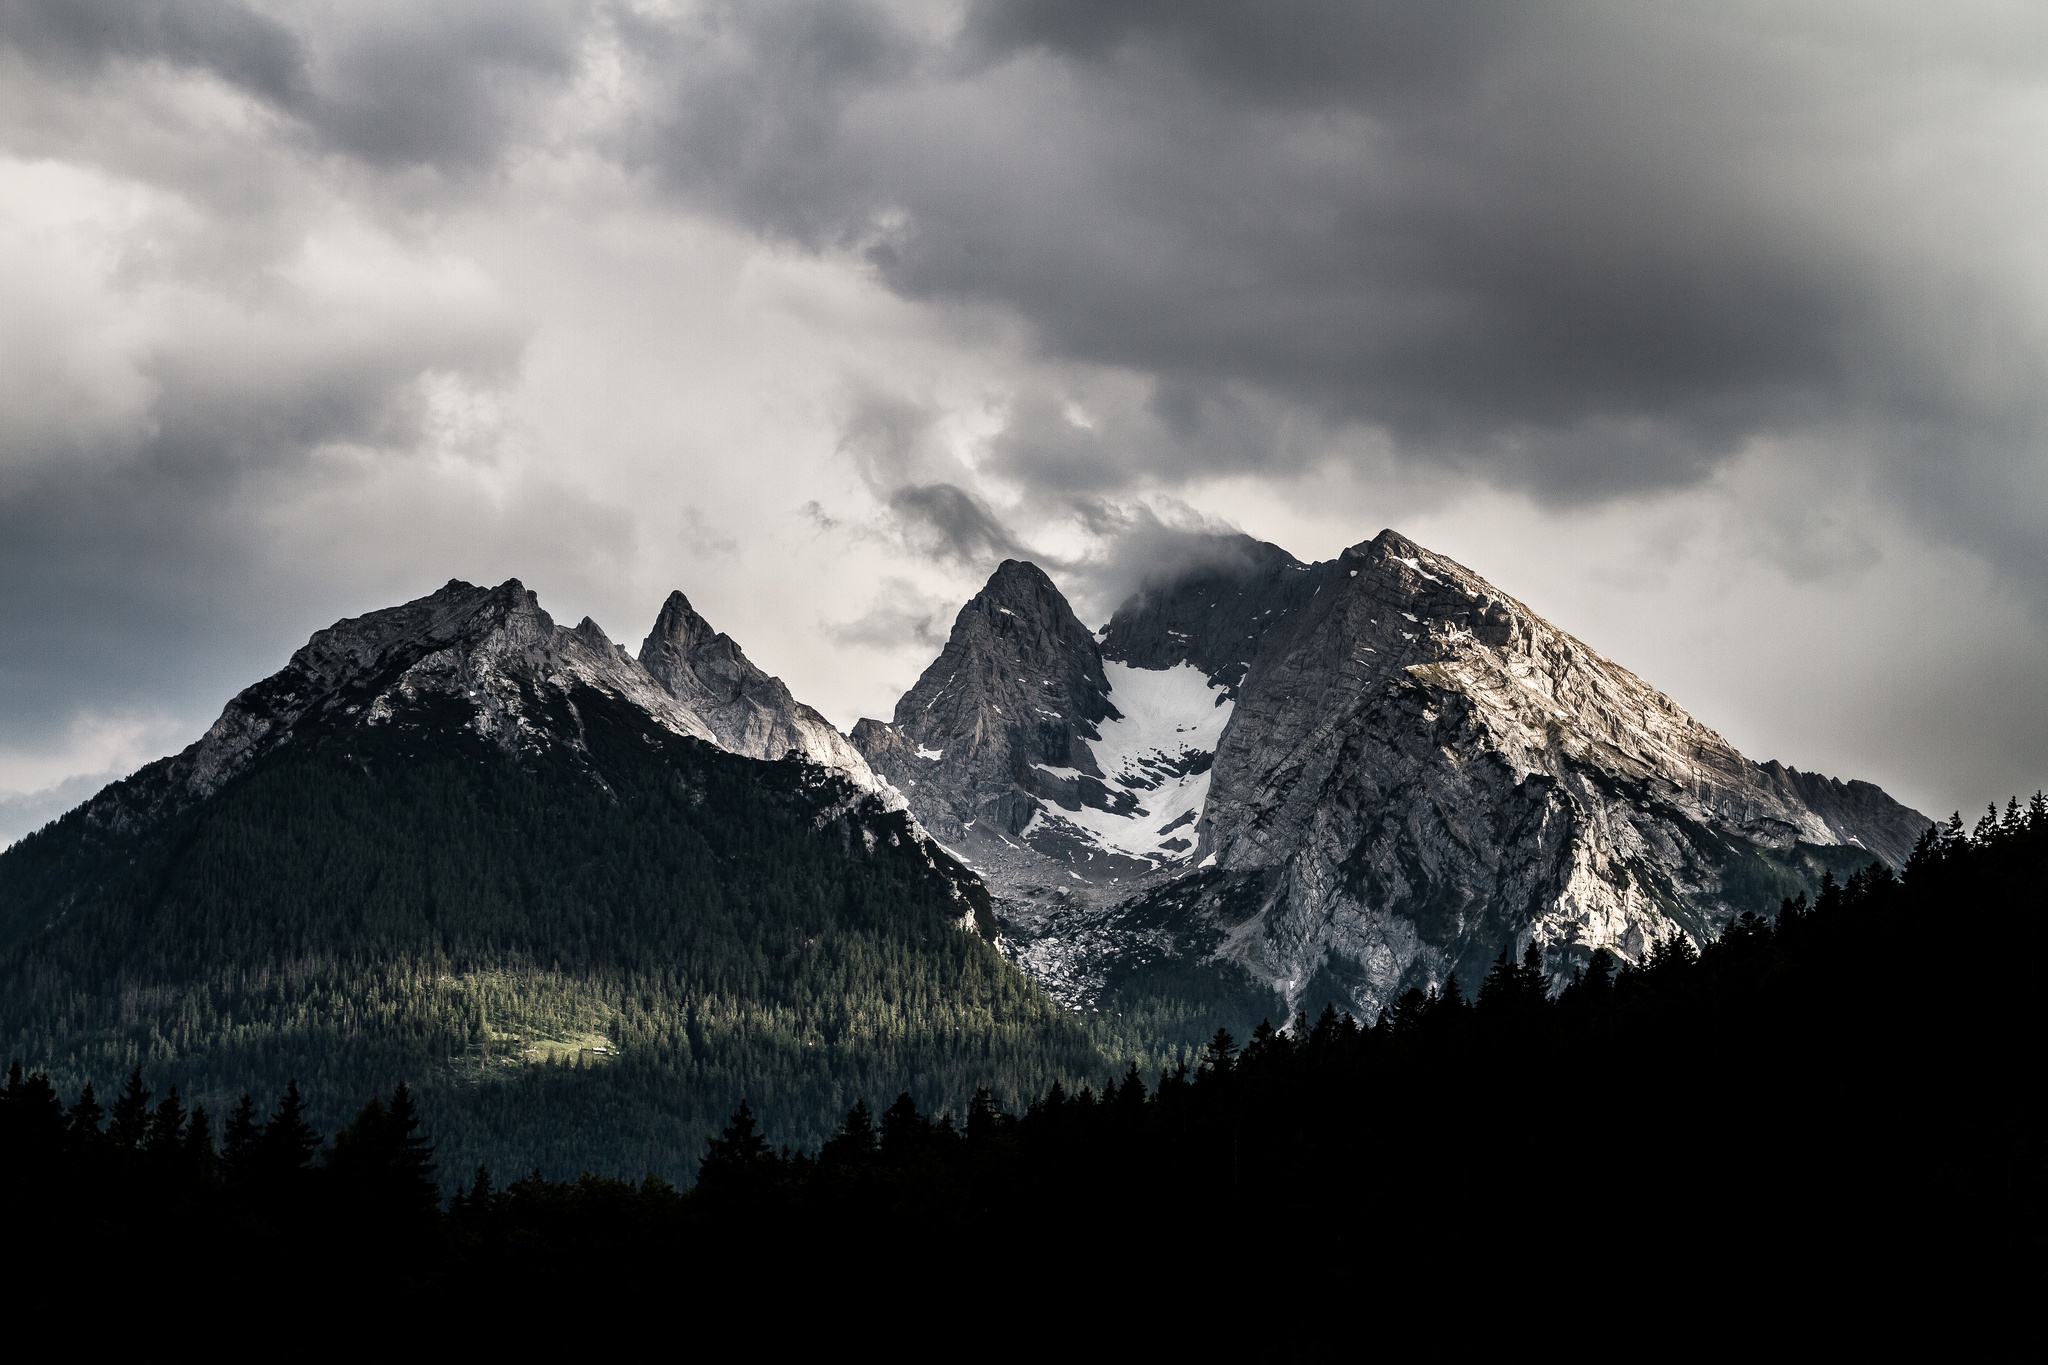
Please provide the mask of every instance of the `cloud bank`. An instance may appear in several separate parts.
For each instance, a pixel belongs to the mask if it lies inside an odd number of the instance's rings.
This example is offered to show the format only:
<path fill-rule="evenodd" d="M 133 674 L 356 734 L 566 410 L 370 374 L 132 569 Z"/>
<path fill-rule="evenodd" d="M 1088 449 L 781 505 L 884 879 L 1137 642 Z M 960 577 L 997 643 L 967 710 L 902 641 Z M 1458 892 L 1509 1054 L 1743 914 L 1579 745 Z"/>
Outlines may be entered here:
<path fill-rule="evenodd" d="M 1394 523 L 1476 566 L 1668 689 L 1758 754 L 1883 780 L 1931 806 L 2048 781 L 2048 723 L 1999 700 L 2048 658 L 2048 178 L 2048 21 L 2026 6 L 1797 5 L 1134 3 L 282 3 L 5 0 L 0 35 L 0 792 L 32 793 L 170 748 L 320 624 L 460 577 L 524 577 L 565 616 L 592 611 L 626 639 L 675 585 L 837 720 L 883 713 L 995 561 L 1030 556 L 1057 573 L 1092 620 L 1150 576 L 1244 529 L 1312 559 Z M 1963 724 L 1943 707 L 1999 676 Z"/>

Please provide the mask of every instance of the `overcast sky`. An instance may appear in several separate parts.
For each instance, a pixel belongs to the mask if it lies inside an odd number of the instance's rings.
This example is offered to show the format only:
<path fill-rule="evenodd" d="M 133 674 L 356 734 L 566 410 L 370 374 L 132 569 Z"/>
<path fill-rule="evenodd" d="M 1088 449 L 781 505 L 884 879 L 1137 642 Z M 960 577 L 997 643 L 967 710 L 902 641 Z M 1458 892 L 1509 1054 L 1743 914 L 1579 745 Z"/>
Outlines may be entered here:
<path fill-rule="evenodd" d="M 566 624 L 587 613 L 634 650 L 672 587 L 838 723 L 887 714 L 1000 558 L 1035 557 L 1098 625 L 1138 574 L 1204 532 L 1235 527 L 1316 560 L 1392 526 L 1459 560 L 1659 686 L 1754 757 L 1871 781 L 1937 815 L 2048 783 L 2048 18 L 2038 3 L 1153 3 L 268 3 L 263 0 L 0 1 L 0 839 L 198 736 L 228 698 L 329 622 L 465 580 L 523 579 Z"/>

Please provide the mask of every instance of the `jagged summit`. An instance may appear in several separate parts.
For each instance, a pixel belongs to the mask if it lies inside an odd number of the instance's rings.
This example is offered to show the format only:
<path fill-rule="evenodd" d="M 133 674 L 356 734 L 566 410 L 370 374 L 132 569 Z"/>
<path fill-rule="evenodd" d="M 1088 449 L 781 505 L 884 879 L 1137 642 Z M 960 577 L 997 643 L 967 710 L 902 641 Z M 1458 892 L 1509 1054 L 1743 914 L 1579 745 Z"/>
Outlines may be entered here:
<path fill-rule="evenodd" d="M 1028 566 L 1006 563 L 962 613 L 944 653 L 898 706 L 893 727 L 864 721 L 854 739 L 905 792 L 921 819 L 959 845 L 1003 898 L 1013 952 L 1069 1000 L 1103 1000 L 1144 963 L 1202 963 L 1240 973 L 1293 1006 L 1331 1000 L 1368 1015 L 1409 986 L 1477 979 L 1500 948 L 1537 942 L 1560 978 L 1597 946 L 1631 957 L 1674 929 L 1702 936 L 1742 908 L 1764 909 L 1820 874 L 1880 857 L 1899 864 L 1928 822 L 1872 788 L 1755 764 L 1661 693 L 1459 564 L 1389 529 L 1325 562 L 1305 565 L 1278 547 L 1235 536 L 1124 602 L 1098 640 L 1079 629 L 1048 579 Z M 1034 704 L 1023 680 L 1048 690 L 1064 679 L 1067 703 L 1020 724 L 1014 707 Z"/>
<path fill-rule="evenodd" d="M 460 701 L 476 733 L 511 749 L 550 742 L 552 728 L 535 717 L 536 699 L 581 685 L 623 698 L 675 733 L 715 743 L 709 729 L 664 692 L 588 620 L 575 630 L 561 629 L 539 605 L 537 597 L 515 578 L 489 589 L 454 578 L 430 596 L 340 622 L 315 633 L 282 670 L 238 694 L 198 742 L 103 792 L 90 803 L 93 817 L 115 828 L 148 822 L 210 796 L 228 781 L 311 725 L 379 725 L 426 697 Z"/>
<path fill-rule="evenodd" d="M 723 748 L 755 758 L 778 759 L 791 754 L 846 772 L 866 787 L 880 786 L 857 749 L 819 713 L 796 700 L 782 682 L 754 665 L 730 636 L 715 631 L 681 591 L 671 592 L 639 653 L 639 663 L 656 682 L 697 718 Z"/>
<path fill-rule="evenodd" d="M 651 650 L 665 657 L 687 656 L 716 637 L 718 633 L 702 615 L 696 611 L 682 590 L 673 590 L 665 600 L 652 629 L 642 646 L 642 662 L 646 663 Z"/>
<path fill-rule="evenodd" d="M 892 724 L 863 719 L 852 735 L 875 769 L 941 821 L 933 832 L 986 858 L 1000 857 L 1045 805 L 1075 809 L 1116 804 L 1095 750 L 1103 725 L 1119 719 L 1094 639 L 1045 572 L 1029 562 L 1007 560 L 960 611 L 943 652 L 896 705 Z"/>
<path fill-rule="evenodd" d="M 655 726 L 754 758 L 779 759 L 790 753 L 843 773 L 860 788 L 895 802 L 850 744 L 814 711 L 795 701 L 781 683 L 753 666 L 730 637 L 714 633 L 680 593 L 673 594 L 643 652 L 662 670 L 658 676 L 618 645 L 588 616 L 571 630 L 559 626 L 517 578 L 487 589 L 453 578 L 427 597 L 339 622 L 314 634 L 281 671 L 236 695 L 200 741 L 102 792 L 89 803 L 91 819 L 110 828 L 139 827 L 205 799 L 268 753 L 314 727 L 380 726 L 433 700 L 455 703 L 472 732 L 512 752 L 580 743 L 573 696 L 582 688 L 628 703 Z"/>

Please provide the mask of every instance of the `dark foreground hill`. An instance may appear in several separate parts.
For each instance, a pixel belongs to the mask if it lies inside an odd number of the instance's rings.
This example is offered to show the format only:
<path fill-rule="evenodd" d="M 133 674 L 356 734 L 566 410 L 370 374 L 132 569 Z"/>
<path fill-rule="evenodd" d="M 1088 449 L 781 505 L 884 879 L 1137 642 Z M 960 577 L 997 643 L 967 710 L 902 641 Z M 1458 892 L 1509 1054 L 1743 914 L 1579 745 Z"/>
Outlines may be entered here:
<path fill-rule="evenodd" d="M 201 745 L 141 773 L 0 856 L 0 1046 L 70 1090 L 140 1068 L 157 1093 L 173 1085 L 221 1116 L 244 1090 L 270 1096 L 296 1078 L 316 1123 L 331 1129 L 371 1095 L 408 1081 L 450 1167 L 690 1176 L 704 1141 L 743 1096 L 773 1118 L 777 1140 L 816 1143 L 851 1102 L 913 1088 L 930 1103 L 962 1105 L 978 1084 L 1019 1099 L 1056 1077 L 1099 1074 L 1102 1062 L 1075 1022 L 1001 957 L 982 934 L 986 895 L 887 798 L 841 769 L 725 753 L 592 626 L 556 628 L 516 583 L 493 591 L 456 584 L 430 599 L 324 632 L 279 676 L 243 694 Z"/>
<path fill-rule="evenodd" d="M 1475 995 L 1409 993 L 1369 1028 L 1332 1013 L 1237 1042 L 1219 1035 L 1198 1068 L 1076 1092 L 1053 1087 L 1016 1115 L 984 1095 L 936 1120 L 904 1095 L 878 1117 L 857 1105 L 818 1153 L 777 1154 L 742 1109 L 707 1148 L 698 1185 L 477 1180 L 438 1210 L 405 1094 L 365 1111 L 323 1156 L 287 1104 L 267 1127 L 232 1121 L 222 1152 L 130 1095 L 108 1123 L 32 1076 L 11 1079 L 0 1114 L 16 1231 L 63 1256 L 93 1247 L 170 1240 L 204 1254 L 204 1275 L 477 1292 L 521 1281 L 588 1284 L 618 1304 L 783 1305 L 745 1322 L 765 1340 L 786 1335 L 836 1295 L 857 1291 L 856 1312 L 946 1321 L 1089 1324 L 1090 1341 L 1188 1331 L 1290 1359 L 1337 1335 L 1465 1341 L 1485 1317 L 1507 1316 L 1528 1341 L 1611 1337 L 1633 1319 L 1692 1336 L 1762 1319 L 1775 1339 L 1800 1322 L 1836 1343 L 1932 1323 L 1950 1348 L 2040 1292 L 2045 1132 L 2032 1092 L 2044 1041 L 2038 975 L 2048 917 L 2048 801 L 1928 834 L 1898 876 L 1881 864 L 1767 917 L 1743 915 L 1700 951 L 1674 936 L 1634 967 L 1600 956 L 1555 996 L 1536 962 L 1498 958 Z M 1998 942 L 2018 969 L 1988 977 L 1961 961 L 1921 963 L 1929 938 Z M 1925 989 L 1902 991 L 1902 966 L 1927 965 Z"/>

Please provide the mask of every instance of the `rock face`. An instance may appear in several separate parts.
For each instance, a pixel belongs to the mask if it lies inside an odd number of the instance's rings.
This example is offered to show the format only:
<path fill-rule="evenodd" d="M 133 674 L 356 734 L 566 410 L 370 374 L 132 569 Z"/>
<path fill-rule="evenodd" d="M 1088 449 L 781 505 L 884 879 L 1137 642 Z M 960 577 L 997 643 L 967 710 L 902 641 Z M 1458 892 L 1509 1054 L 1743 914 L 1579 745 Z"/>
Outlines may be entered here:
<path fill-rule="evenodd" d="M 384 725 L 425 699 L 453 700 L 467 715 L 467 727 L 511 752 L 581 743 L 574 694 L 585 688 L 631 705 L 652 725 L 753 758 L 796 757 L 839 772 L 861 791 L 877 794 L 885 806 L 900 808 L 902 801 L 879 782 L 849 743 L 777 681 L 752 665 L 730 637 L 714 633 L 680 593 L 672 595 L 642 653 L 662 670 L 659 678 L 586 618 L 572 630 L 557 625 L 516 578 L 491 589 L 453 580 L 429 597 L 341 622 L 316 633 L 280 672 L 242 691 L 198 743 L 102 791 L 88 805 L 93 822 L 111 830 L 135 830 L 205 799 L 307 725 Z"/>
<path fill-rule="evenodd" d="M 1108 688 L 1096 644 L 1048 577 L 1038 567 L 1012 560 L 999 567 L 982 592 L 962 608 L 943 653 L 897 705 L 892 724 L 861 720 L 852 737 L 875 769 L 945 821 L 934 833 L 1000 859 L 1003 848 L 1055 794 L 1087 785 L 1108 800 L 1089 741 L 1100 739 L 1099 724 L 1116 714 L 1107 701 Z"/>
<path fill-rule="evenodd" d="M 730 636 L 715 631 L 680 591 L 672 592 L 640 650 L 639 662 L 651 677 L 707 729 L 715 742 L 729 751 L 761 759 L 780 759 L 792 754 L 819 765 L 839 769 L 867 787 L 879 786 L 858 750 L 819 713 L 796 700 L 785 685 L 753 664 Z"/>
<path fill-rule="evenodd" d="M 1041 573 L 1008 563 L 962 614 L 945 652 L 898 707 L 891 726 L 864 721 L 853 737 L 924 822 L 983 873 L 1000 897 L 1009 948 L 1023 965 L 1072 1003 L 1104 1002 L 1136 971 L 1174 962 L 1236 972 L 1273 989 L 1291 1009 L 1332 1002 L 1368 1017 L 1410 987 L 1476 981 L 1497 952 L 1537 943 L 1559 981 L 1599 946 L 1631 959 L 1676 929 L 1700 938 L 1743 909 L 1767 909 L 1824 870 L 1904 858 L 1928 821 L 1874 788 L 1752 762 L 1666 697 L 1466 569 L 1389 531 L 1315 566 L 1247 538 L 1223 543 L 1211 567 L 1132 597 L 1097 638 L 1086 635 Z"/>

